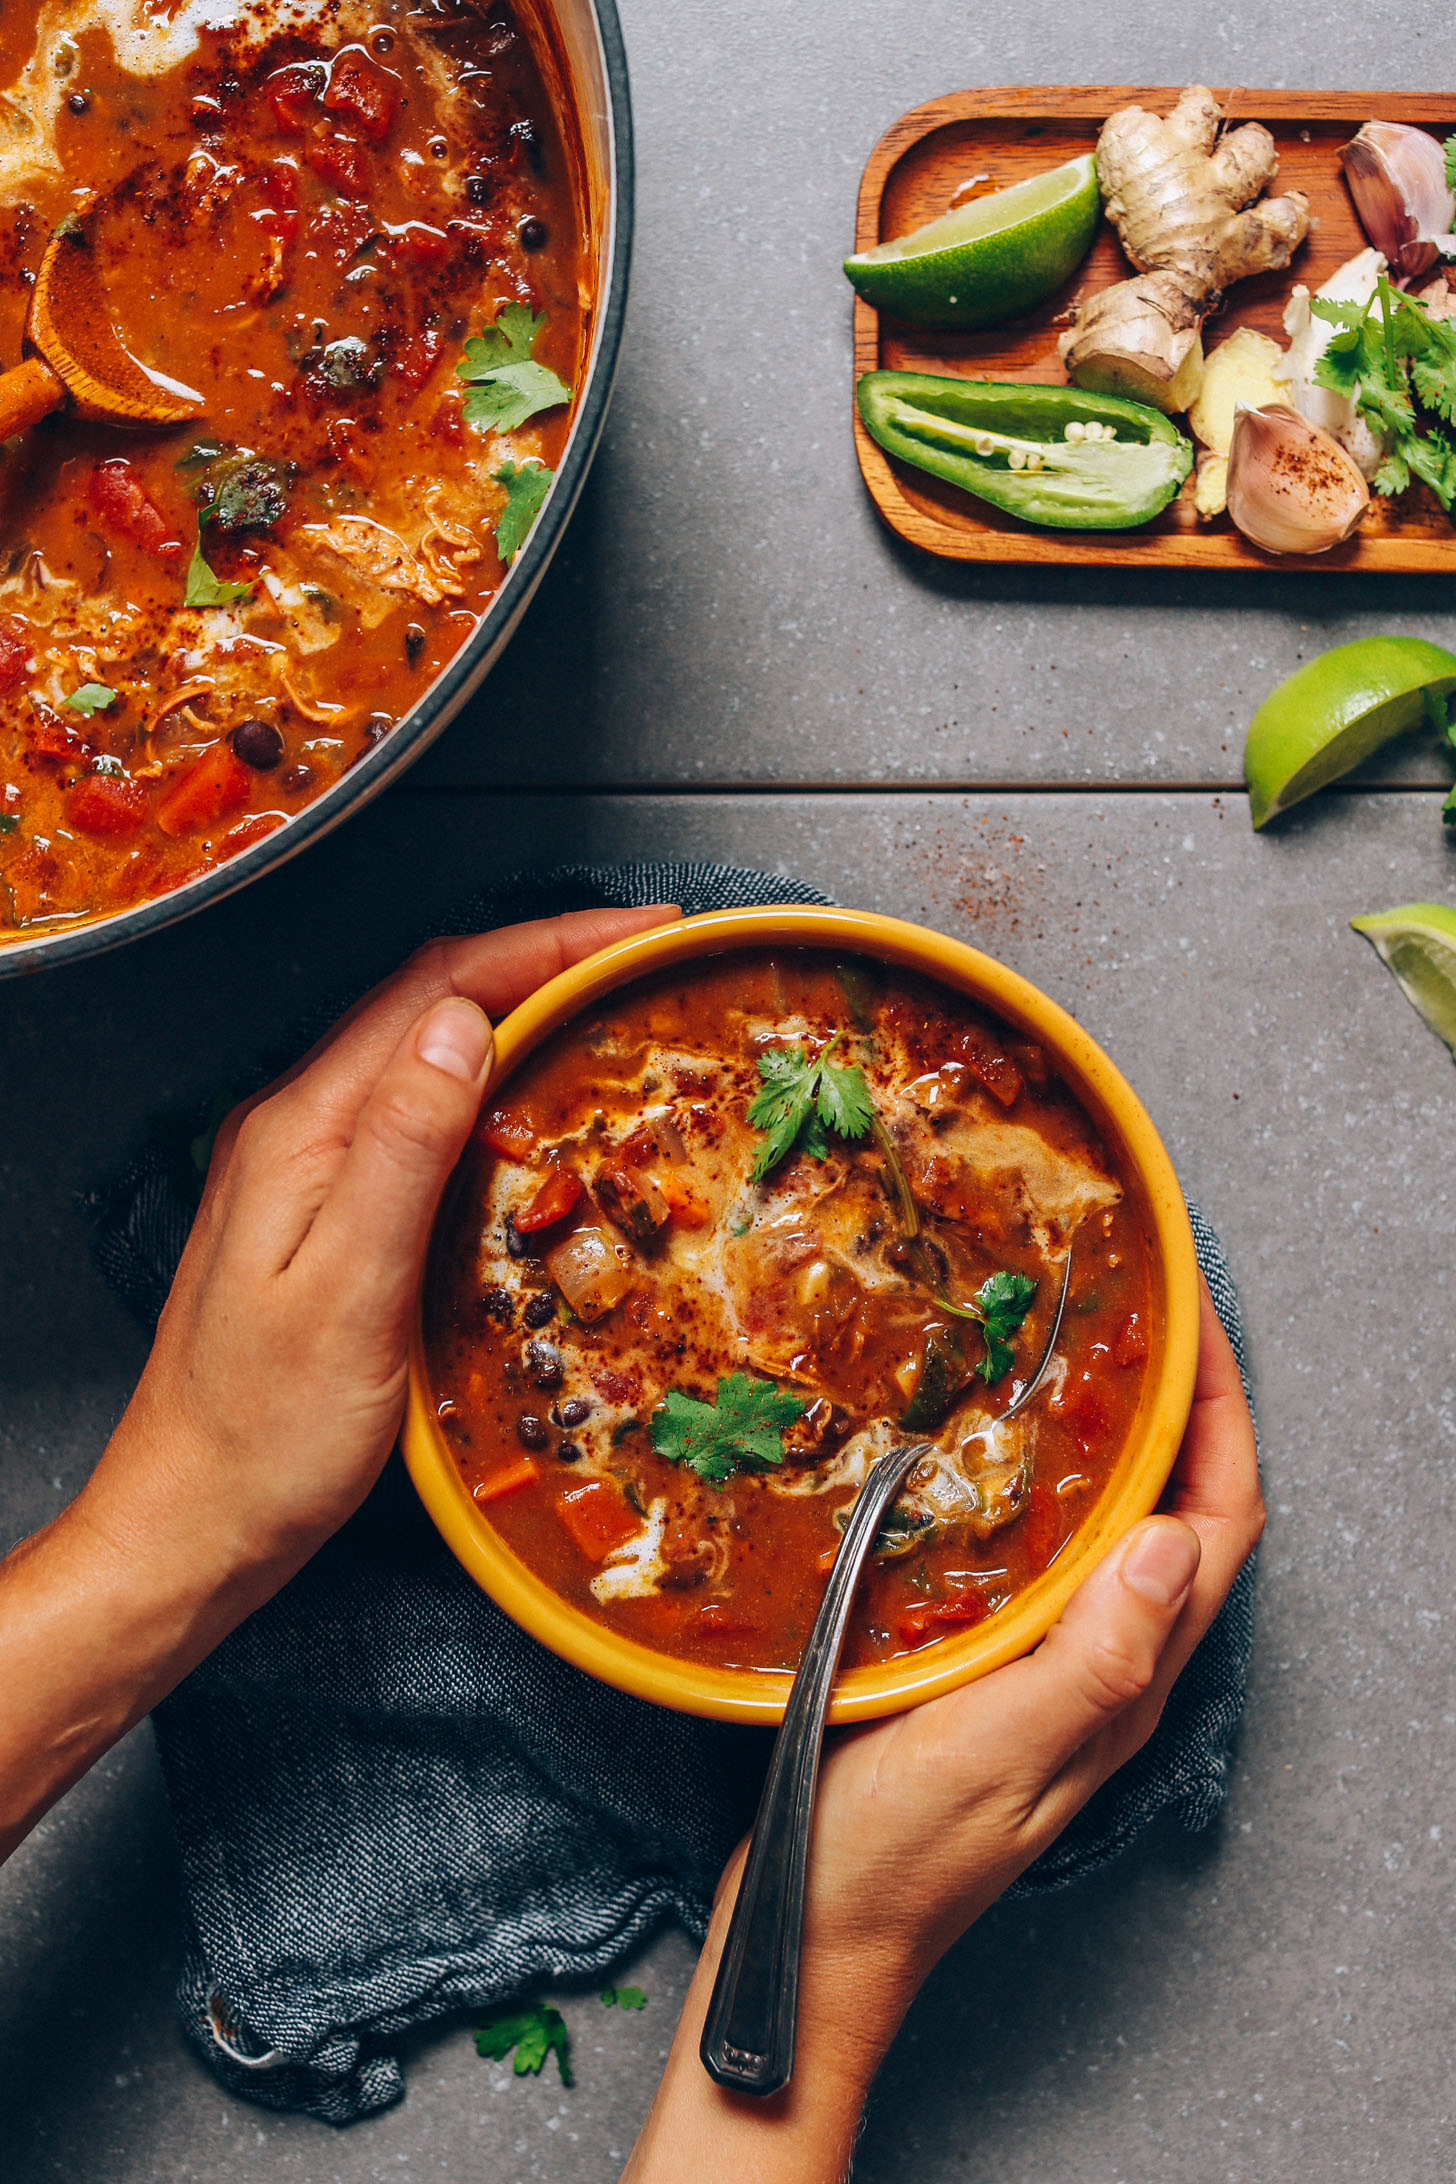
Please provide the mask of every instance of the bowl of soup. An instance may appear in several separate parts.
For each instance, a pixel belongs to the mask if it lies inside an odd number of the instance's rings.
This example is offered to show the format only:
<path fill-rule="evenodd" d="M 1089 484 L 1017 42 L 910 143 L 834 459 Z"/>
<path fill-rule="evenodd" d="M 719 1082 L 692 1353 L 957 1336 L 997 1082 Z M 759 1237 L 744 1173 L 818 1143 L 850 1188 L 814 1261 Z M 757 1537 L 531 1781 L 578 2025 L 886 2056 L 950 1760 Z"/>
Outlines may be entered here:
<path fill-rule="evenodd" d="M 1123 1076 L 1072 1018 L 1023 978 L 972 947 L 869 912 L 792 908 L 715 912 L 614 946 L 550 982 L 497 1028 L 496 1071 L 476 1136 L 450 1185 L 432 1243 L 412 1361 L 404 1457 L 431 1516 L 467 1572 L 523 1627 L 567 1659 L 617 1688 L 685 1711 L 742 1721 L 777 1721 L 855 1497 L 875 1456 L 899 1441 L 925 1444 L 861 1577 L 831 1716 L 841 1722 L 902 1709 L 986 1672 L 1038 1643 L 1085 1574 L 1132 1523 L 1157 1505 L 1191 1406 L 1198 1338 L 1197 1265 L 1182 1192 L 1153 1125 Z"/>
<path fill-rule="evenodd" d="M 477 687 L 518 621 L 562 532 L 600 435 L 622 329 L 631 229 L 630 116 L 624 55 L 612 0 L 175 0 L 10 0 L 0 19 L 0 368 L 28 353 L 31 297 L 53 236 L 65 231 L 123 344 L 143 367 L 197 397 L 193 421 L 130 431 L 67 406 L 0 450 L 0 976 L 115 945 L 216 899 L 315 840 L 417 758 Z"/>

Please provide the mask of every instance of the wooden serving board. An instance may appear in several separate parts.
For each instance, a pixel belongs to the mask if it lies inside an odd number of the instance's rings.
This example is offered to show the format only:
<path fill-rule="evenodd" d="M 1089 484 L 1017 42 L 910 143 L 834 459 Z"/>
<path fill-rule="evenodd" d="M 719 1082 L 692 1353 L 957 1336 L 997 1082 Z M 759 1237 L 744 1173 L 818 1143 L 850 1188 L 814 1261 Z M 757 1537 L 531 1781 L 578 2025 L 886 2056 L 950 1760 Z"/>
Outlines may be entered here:
<path fill-rule="evenodd" d="M 1266 556 L 1248 544 L 1227 519 L 1201 520 L 1193 507 L 1193 478 L 1159 519 L 1136 531 L 1096 533 L 1034 528 L 883 453 L 854 410 L 854 427 L 861 470 L 879 512 L 900 536 L 933 553 L 958 560 L 1099 565 L 1456 572 L 1456 529 L 1432 498 L 1416 490 L 1393 502 L 1376 498 L 1354 538 L 1316 557 Z M 1093 149 L 1106 115 L 1133 102 L 1166 114 L 1182 87 L 1038 86 L 973 89 L 930 101 L 894 122 L 867 163 L 860 190 L 855 248 L 863 251 L 948 211 L 963 183 L 985 176 L 981 188 L 1002 188 Z M 1286 272 L 1255 276 L 1232 287 L 1223 311 L 1205 324 L 1206 349 L 1243 324 L 1283 340 L 1282 310 L 1296 281 L 1313 290 L 1368 243 L 1343 178 L 1337 152 L 1367 118 L 1411 123 L 1443 136 L 1456 127 L 1456 96 L 1214 89 L 1230 123 L 1260 120 L 1276 138 L 1280 170 L 1270 190 L 1301 189 L 1318 222 Z M 980 333 L 956 334 L 901 325 L 854 298 L 854 377 L 881 367 L 982 378 L 1066 383 L 1055 342 L 1078 298 L 1127 277 L 1132 270 L 1105 219 L 1089 254 L 1070 281 L 1032 315 Z"/>

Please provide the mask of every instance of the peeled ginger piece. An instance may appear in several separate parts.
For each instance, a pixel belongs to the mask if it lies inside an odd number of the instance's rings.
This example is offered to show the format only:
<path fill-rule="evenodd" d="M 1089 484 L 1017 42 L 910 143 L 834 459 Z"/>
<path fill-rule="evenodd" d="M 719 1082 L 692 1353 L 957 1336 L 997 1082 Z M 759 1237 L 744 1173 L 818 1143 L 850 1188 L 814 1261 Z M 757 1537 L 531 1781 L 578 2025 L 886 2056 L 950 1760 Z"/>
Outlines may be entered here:
<path fill-rule="evenodd" d="M 1288 400 L 1287 386 L 1276 375 L 1286 352 L 1271 338 L 1248 328 L 1239 328 L 1207 355 L 1200 390 L 1188 410 L 1188 424 L 1201 445 L 1195 487 L 1195 507 L 1200 515 L 1211 519 L 1226 508 L 1228 460 L 1236 411 L 1241 406 L 1258 408 Z"/>

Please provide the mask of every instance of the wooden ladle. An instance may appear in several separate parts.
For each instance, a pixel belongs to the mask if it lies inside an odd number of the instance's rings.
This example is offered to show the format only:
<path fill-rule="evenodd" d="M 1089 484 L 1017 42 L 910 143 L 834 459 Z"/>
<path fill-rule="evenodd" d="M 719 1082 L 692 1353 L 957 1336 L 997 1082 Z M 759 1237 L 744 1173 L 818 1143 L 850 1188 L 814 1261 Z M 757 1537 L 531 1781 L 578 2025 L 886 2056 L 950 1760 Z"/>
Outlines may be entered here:
<path fill-rule="evenodd" d="M 38 274 L 27 317 L 26 342 L 36 353 L 0 376 L 0 443 L 24 432 L 69 401 L 82 417 L 127 426 L 176 425 L 199 417 L 205 405 L 192 390 L 154 380 L 123 346 L 109 318 L 83 211 L 64 220 L 50 239 Z"/>

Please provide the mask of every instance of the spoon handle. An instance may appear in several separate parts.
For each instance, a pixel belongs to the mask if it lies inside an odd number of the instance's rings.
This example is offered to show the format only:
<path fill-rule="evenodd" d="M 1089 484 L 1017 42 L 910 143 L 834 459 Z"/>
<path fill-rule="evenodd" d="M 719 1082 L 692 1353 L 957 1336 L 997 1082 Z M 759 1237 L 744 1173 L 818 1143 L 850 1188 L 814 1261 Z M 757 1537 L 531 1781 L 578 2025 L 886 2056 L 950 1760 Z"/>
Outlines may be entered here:
<path fill-rule="evenodd" d="M 796 1674 L 759 1804 L 748 1858 L 701 2038 L 700 2057 L 711 2078 L 727 2088 L 768 2097 L 788 2084 L 793 2067 L 804 1900 L 814 1798 L 826 1716 L 857 1581 L 885 1512 L 929 1444 L 922 1442 L 890 1448 L 873 1463 L 849 1517 L 818 1613 Z"/>

